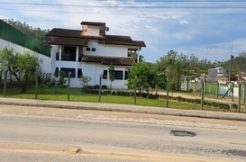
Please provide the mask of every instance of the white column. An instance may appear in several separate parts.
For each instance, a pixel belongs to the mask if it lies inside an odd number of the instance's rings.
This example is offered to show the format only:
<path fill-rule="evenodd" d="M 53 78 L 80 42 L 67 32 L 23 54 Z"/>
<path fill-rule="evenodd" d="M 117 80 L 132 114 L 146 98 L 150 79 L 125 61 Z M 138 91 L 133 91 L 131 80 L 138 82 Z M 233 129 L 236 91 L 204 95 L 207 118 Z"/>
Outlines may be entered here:
<path fill-rule="evenodd" d="M 79 46 L 76 46 L 76 62 L 80 61 L 79 58 Z"/>
<path fill-rule="evenodd" d="M 62 45 L 59 45 L 59 61 L 61 61 L 62 49 Z"/>

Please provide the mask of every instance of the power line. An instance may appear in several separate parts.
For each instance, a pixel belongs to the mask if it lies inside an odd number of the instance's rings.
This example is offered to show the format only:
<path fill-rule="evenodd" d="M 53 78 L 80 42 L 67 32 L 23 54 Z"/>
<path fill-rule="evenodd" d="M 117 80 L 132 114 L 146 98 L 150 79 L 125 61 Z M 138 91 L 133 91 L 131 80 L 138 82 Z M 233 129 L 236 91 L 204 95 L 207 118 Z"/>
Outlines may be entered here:
<path fill-rule="evenodd" d="M 194 13 L 188 13 L 191 15 L 246 15 L 246 12 L 240 12 L 236 13 L 231 12 L 231 13 L 209 12 L 198 12 Z M 75 14 L 88 13 L 88 10 L 84 11 L 68 10 L 61 9 L 57 8 L 58 9 L 54 9 L 51 11 L 58 12 L 62 12 L 68 14 Z M 28 9 L 24 8 L 26 9 L 21 9 L 21 11 L 28 12 L 39 13 L 43 13 L 51 10 L 37 9 Z M 167 15 L 165 16 L 174 15 L 179 15 L 183 13 L 181 12 L 182 13 L 173 12 L 169 12 L 166 11 L 162 12 L 162 15 Z M 4 8 L 0 7 L 1 10 L 3 10 L 16 11 L 16 9 L 12 8 Z M 101 13 L 99 14 L 105 15 L 114 15 L 116 14 L 110 13 Z M 118 15 L 126 15 L 126 13 L 118 13 Z M 97 12 L 90 12 L 90 14 L 98 14 Z"/>
<path fill-rule="evenodd" d="M 203 6 L 193 5 L 183 5 L 179 6 L 175 5 L 176 6 L 170 5 L 142 5 L 144 4 L 138 5 L 129 5 L 131 4 L 123 5 L 95 5 L 69 4 L 64 4 L 46 3 L 32 3 L 14 2 L 0 2 L 0 6 L 8 5 L 23 6 L 39 6 L 58 7 L 65 7 L 84 8 L 110 8 L 137 9 L 164 9 L 162 8 L 169 9 L 245 9 L 246 7 L 246 4 L 245 5 L 245 6 L 241 5 L 222 5 L 204 6 L 204 3 Z M 228 2 L 226 1 L 218 1 L 221 2 Z M 242 1 L 244 2 L 246 3 L 246 2 L 246 1 Z"/>

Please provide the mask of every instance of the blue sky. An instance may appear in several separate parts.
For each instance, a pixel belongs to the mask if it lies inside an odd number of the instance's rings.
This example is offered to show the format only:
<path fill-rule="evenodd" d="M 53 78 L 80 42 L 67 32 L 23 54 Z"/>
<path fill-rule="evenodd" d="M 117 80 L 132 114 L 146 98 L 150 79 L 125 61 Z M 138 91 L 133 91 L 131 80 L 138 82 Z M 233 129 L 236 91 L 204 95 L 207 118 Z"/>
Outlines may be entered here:
<path fill-rule="evenodd" d="M 245 28 L 246 18 L 246 0 L 218 0 L 214 1 L 210 0 L 155 0 L 151 1 L 131 0 L 126 1 L 114 0 L 103 0 L 99 1 L 95 0 L 69 0 L 53 0 L 31 1 L 0 1 L 0 18 L 13 18 L 17 20 L 24 21 L 32 26 L 50 29 L 56 27 L 62 28 L 81 29 L 80 23 L 82 20 L 87 21 L 95 21 L 106 22 L 110 29 L 108 34 L 113 34 L 130 35 L 133 39 L 142 40 L 146 42 L 147 47 L 142 49 L 141 54 L 145 56 L 146 61 L 154 62 L 162 56 L 172 49 L 185 54 L 194 54 L 200 58 L 212 60 L 227 60 L 231 54 L 236 55 L 241 52 L 246 50 L 246 32 Z"/>

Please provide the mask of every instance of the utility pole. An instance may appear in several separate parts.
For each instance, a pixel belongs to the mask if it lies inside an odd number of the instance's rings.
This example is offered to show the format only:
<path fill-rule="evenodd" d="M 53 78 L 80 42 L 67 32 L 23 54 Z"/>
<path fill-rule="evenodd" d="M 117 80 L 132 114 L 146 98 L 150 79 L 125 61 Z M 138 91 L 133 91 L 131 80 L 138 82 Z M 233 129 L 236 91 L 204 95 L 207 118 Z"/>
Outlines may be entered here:
<path fill-rule="evenodd" d="M 238 107 L 237 112 L 241 112 L 241 84 L 239 81 L 238 88 Z"/>
<path fill-rule="evenodd" d="M 229 76 L 228 80 L 229 78 L 229 82 L 231 82 L 232 68 L 232 61 L 234 57 L 232 54 L 230 57 L 230 63 Z"/>
<path fill-rule="evenodd" d="M 202 80 L 201 83 L 201 105 L 203 111 L 204 109 L 204 80 Z"/>

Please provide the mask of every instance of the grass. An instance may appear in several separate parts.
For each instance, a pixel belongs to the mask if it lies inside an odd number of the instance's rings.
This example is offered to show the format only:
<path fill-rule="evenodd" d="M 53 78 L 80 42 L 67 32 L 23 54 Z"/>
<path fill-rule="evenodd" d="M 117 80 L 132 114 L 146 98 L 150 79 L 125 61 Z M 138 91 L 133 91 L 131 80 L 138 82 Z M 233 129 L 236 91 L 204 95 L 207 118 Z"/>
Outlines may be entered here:
<path fill-rule="evenodd" d="M 43 100 L 47 100 L 66 101 L 67 99 L 67 89 L 65 88 L 40 88 L 39 90 L 38 99 Z M 70 101 L 87 102 L 98 102 L 98 95 L 96 94 L 82 94 L 80 89 L 78 88 L 71 88 L 70 91 Z M 106 103 L 127 104 L 133 105 L 134 104 L 134 100 L 132 96 L 128 96 L 108 95 L 102 95 L 101 102 Z M 16 98 L 30 99 L 34 99 L 34 91 L 33 89 L 29 89 L 26 93 L 20 93 L 20 89 L 13 87 L 7 89 L 7 97 Z M 160 99 L 150 99 L 139 97 L 137 99 L 137 105 L 145 106 L 162 107 L 166 107 L 166 100 Z M 181 109 L 200 110 L 202 105 L 198 104 L 183 102 L 179 102 L 175 100 L 170 100 L 169 103 L 169 107 L 172 108 Z M 224 111 L 221 109 L 209 106 L 204 106 L 205 111 L 206 110 L 213 111 Z M 1 88 L 0 93 L 0 97 L 3 93 Z"/>

